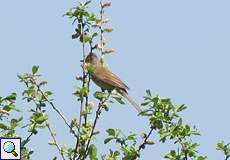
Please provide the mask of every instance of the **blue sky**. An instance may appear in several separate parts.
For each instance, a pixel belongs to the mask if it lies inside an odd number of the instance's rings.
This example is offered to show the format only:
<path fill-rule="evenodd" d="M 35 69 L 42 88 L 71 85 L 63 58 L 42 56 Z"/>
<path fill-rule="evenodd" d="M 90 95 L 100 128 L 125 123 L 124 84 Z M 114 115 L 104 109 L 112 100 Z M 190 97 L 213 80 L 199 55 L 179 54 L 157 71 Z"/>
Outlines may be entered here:
<path fill-rule="evenodd" d="M 190 1 L 178 0 L 170 1 L 155 0 L 127 1 L 117 0 L 112 2 L 112 7 L 106 13 L 112 20 L 111 24 L 114 28 L 114 32 L 108 36 L 110 46 L 116 49 L 115 55 L 107 57 L 107 62 L 110 69 L 129 85 L 131 89 L 130 93 L 138 102 L 142 102 L 146 89 L 151 89 L 153 93 L 159 94 L 163 97 L 171 97 L 175 103 L 185 103 L 189 108 L 182 114 L 185 122 L 196 125 L 200 130 L 203 136 L 193 139 L 199 143 L 199 151 L 211 159 L 223 159 L 222 154 L 215 150 L 215 144 L 221 140 L 230 141 L 229 112 L 230 114 L 229 103 L 230 77 L 229 73 L 230 45 L 230 1 L 224 0 L 217 1 L 211 0 L 196 0 Z M 27 0 L 19 1 L 0 1 L 0 17 L 1 21 L 0 34 L 0 70 L 1 74 L 0 83 L 0 96 L 6 95 L 13 91 L 20 93 L 24 86 L 19 83 L 16 77 L 17 73 L 29 71 L 32 65 L 39 65 L 43 78 L 48 81 L 48 88 L 54 92 L 55 103 L 67 117 L 77 116 L 79 104 L 72 95 L 76 83 L 75 76 L 80 73 L 79 61 L 81 54 L 81 46 L 75 41 L 71 40 L 71 35 L 74 30 L 70 20 L 61 16 L 64 12 L 75 5 L 77 1 L 31 1 Z M 122 128 L 126 134 L 132 130 L 138 133 L 147 131 L 146 122 L 137 116 L 135 112 L 128 103 L 128 106 L 112 105 L 110 111 L 104 114 L 98 125 L 99 129 L 105 130 L 105 128 Z M 50 138 L 47 131 L 41 131 L 32 141 L 32 146 L 36 151 L 33 159 L 50 159 L 57 153 L 55 148 L 48 148 L 47 142 Z M 56 131 L 60 143 L 72 144 L 73 137 L 69 137 L 68 130 L 52 110 L 47 108 L 50 114 L 51 122 Z M 162 159 L 164 153 L 177 146 L 157 144 L 149 147 L 143 152 L 143 159 Z M 19 105 L 25 110 L 30 106 L 19 101 Z M 154 134 L 153 139 L 157 139 L 158 135 Z M 99 88 L 93 85 L 93 91 Z M 100 138 L 96 141 L 100 145 Z M 102 152 L 106 148 L 101 147 Z"/>

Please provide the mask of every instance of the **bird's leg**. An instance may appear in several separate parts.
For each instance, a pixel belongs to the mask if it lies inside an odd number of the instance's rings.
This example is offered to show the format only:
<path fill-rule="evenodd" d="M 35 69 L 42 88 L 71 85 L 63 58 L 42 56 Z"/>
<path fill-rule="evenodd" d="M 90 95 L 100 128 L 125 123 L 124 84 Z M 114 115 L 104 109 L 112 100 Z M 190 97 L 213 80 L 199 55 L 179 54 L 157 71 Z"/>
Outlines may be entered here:
<path fill-rule="evenodd" d="M 108 90 L 108 95 L 106 99 L 108 99 L 110 96 L 112 92 L 111 90 Z"/>
<path fill-rule="evenodd" d="M 102 90 L 100 91 L 105 92 L 105 89 L 103 88 L 100 89 Z"/>

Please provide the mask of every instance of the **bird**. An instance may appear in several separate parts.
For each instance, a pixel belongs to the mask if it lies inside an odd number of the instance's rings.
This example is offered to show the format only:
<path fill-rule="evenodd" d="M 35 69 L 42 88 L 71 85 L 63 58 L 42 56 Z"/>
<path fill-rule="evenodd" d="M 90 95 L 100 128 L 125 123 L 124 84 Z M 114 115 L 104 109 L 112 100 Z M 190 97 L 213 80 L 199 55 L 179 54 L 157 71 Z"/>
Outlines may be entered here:
<path fill-rule="evenodd" d="M 94 67 L 93 73 L 91 73 L 91 77 L 95 84 L 102 88 L 102 90 L 106 90 L 109 92 L 115 90 L 129 101 L 132 105 L 139 113 L 143 112 L 142 108 L 138 105 L 128 93 L 129 88 L 118 76 L 113 73 L 107 68 L 103 65 L 101 61 L 97 56 L 96 54 L 91 52 L 92 53 L 89 53 L 85 59 L 85 63 L 87 64 L 88 63 L 93 65 Z"/>

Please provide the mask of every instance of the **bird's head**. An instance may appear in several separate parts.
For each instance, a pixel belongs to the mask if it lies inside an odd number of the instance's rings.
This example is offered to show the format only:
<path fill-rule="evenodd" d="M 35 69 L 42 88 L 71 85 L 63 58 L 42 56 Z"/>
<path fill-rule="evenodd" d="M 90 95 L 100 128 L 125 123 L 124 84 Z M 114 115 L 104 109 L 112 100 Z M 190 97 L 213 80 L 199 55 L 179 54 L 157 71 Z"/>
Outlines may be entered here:
<path fill-rule="evenodd" d="M 86 57 L 85 62 L 88 63 L 92 64 L 96 66 L 100 64 L 100 60 L 99 59 L 95 53 L 88 53 L 90 54 Z"/>

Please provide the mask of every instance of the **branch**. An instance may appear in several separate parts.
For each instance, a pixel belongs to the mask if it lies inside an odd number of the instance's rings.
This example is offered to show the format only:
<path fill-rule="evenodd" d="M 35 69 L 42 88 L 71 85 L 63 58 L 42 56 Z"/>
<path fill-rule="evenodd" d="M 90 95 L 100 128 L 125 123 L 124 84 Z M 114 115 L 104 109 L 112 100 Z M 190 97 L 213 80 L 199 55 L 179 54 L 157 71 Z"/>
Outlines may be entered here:
<path fill-rule="evenodd" d="M 144 150 L 145 145 L 148 144 L 148 140 L 152 133 L 154 129 L 152 126 L 151 129 L 148 134 L 145 138 L 143 142 L 138 148 L 137 152 L 138 152 L 139 155 L 140 153 L 140 152 L 143 148 Z M 138 154 L 137 156 L 139 156 Z"/>
<path fill-rule="evenodd" d="M 39 85 L 35 84 L 38 89 L 38 90 L 42 95 L 45 99 L 46 101 L 47 102 L 48 102 L 57 113 L 63 120 L 64 122 L 69 128 L 72 134 L 77 138 L 78 136 L 75 131 L 74 131 L 70 125 L 67 121 L 65 117 L 57 108 L 53 103 L 54 102 L 52 102 L 47 98 L 42 90 L 41 90 Z"/>
<path fill-rule="evenodd" d="M 50 127 L 49 123 L 46 121 L 46 125 L 54 142 L 54 144 L 58 150 L 61 155 L 62 159 L 65 160 L 64 155 L 62 153 L 60 146 L 58 144 L 54 134 Z"/>
<path fill-rule="evenodd" d="M 98 104 L 98 109 L 97 109 L 93 125 L 90 135 L 90 136 L 87 143 L 84 155 L 82 159 L 83 160 L 87 157 L 88 153 L 89 146 L 93 135 L 94 135 L 94 132 L 96 125 L 101 113 L 103 105 L 109 98 L 111 93 L 109 92 L 108 96 Z"/>
<path fill-rule="evenodd" d="M 103 23 L 100 23 L 100 28 L 99 26 L 100 32 L 100 39 L 101 51 L 101 55 L 103 55 L 104 46 L 103 41 L 103 31 L 102 27 Z M 100 15 L 101 21 L 103 19 L 103 15 L 104 11 L 102 1 L 100 1 L 100 5 L 101 9 L 100 10 Z"/>
<path fill-rule="evenodd" d="M 25 143 L 29 143 L 28 142 L 33 135 L 35 133 L 33 131 L 36 127 L 36 123 L 35 123 L 32 129 L 32 131 L 23 142 L 26 142 L 22 145 L 25 146 L 27 144 Z"/>
<path fill-rule="evenodd" d="M 82 114 L 84 101 L 84 97 L 81 98 L 80 106 L 79 121 L 78 134 L 77 141 L 75 147 L 74 157 L 73 159 L 77 158 L 76 157 L 77 150 L 80 140 L 80 129 L 82 121 Z M 82 50 L 83 66 L 85 66 L 85 60 L 86 56 L 85 51 L 84 33 L 84 27 L 83 16 L 81 19 L 81 32 L 83 41 L 82 42 Z M 83 70 L 82 71 L 83 79 L 82 84 L 82 88 L 84 88 L 85 87 L 87 75 L 86 74 L 85 67 L 82 67 Z M 84 115 L 85 120 L 85 124 L 87 120 L 87 115 Z M 85 97 L 87 97 L 86 100 L 86 104 L 88 104 L 88 95 Z"/>

